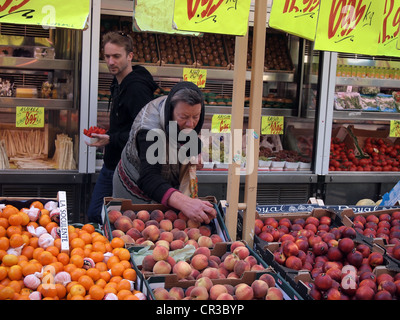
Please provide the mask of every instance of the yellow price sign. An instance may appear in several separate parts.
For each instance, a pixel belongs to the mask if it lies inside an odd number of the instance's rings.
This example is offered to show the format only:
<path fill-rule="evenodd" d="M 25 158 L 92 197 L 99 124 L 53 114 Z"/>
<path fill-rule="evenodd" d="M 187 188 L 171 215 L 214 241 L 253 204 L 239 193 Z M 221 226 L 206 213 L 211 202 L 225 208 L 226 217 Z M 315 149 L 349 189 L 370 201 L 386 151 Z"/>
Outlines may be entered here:
<path fill-rule="evenodd" d="M 261 134 L 276 134 L 280 135 L 284 133 L 284 117 L 282 116 L 263 116 L 262 119 L 261 130 Z"/>
<path fill-rule="evenodd" d="M 192 82 L 195 84 L 200 88 L 204 88 L 205 86 L 207 74 L 207 70 L 205 69 L 185 68 L 183 68 L 183 80 Z"/>
<path fill-rule="evenodd" d="M 44 127 L 44 108 L 42 107 L 16 107 L 16 127 L 30 127 L 39 128 Z"/>
<path fill-rule="evenodd" d="M 213 133 L 219 133 L 230 132 L 231 128 L 231 115 L 225 114 L 215 114 L 212 116 L 211 131 Z"/>
<path fill-rule="evenodd" d="M 33 25 L 40 25 L 50 27 L 56 27 L 76 29 L 84 29 L 89 15 L 90 7 L 90 0 L 75 0 L 63 1 L 41 0 L 32 0 L 16 1 L 9 0 L 3 1 L 3 5 L 0 5 L 0 23 L 7 23 Z"/>
<path fill-rule="evenodd" d="M 251 0 L 232 1 L 220 0 L 175 0 L 173 21 L 177 30 L 181 30 L 201 32 L 212 33 L 227 34 L 243 36 L 247 33 Z"/>
<path fill-rule="evenodd" d="M 400 137 L 400 120 L 391 120 L 390 123 L 390 130 L 389 137 Z"/>
<path fill-rule="evenodd" d="M 378 44 L 384 9 L 385 1 L 367 0 L 341 1 L 342 0 L 323 0 L 320 4 L 319 16 L 316 33 L 314 49 L 317 50 L 332 51 L 376 55 L 378 51 Z"/>
<path fill-rule="evenodd" d="M 269 26 L 272 28 L 281 30 L 309 40 L 314 41 L 318 18 L 320 0 L 282 0 L 280 1 L 273 1 L 271 11 L 269 22 Z"/>

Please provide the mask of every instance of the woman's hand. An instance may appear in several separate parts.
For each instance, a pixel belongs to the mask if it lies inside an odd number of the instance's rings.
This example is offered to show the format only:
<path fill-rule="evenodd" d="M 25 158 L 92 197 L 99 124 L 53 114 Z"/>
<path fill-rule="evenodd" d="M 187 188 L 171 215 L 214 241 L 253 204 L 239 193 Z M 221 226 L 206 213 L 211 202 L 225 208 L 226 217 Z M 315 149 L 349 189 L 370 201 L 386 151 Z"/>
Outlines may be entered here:
<path fill-rule="evenodd" d="M 93 138 L 99 139 L 95 142 L 90 144 L 85 141 L 85 142 L 88 146 L 97 147 L 102 147 L 108 144 L 109 144 L 110 140 L 110 136 L 106 134 L 100 134 L 92 133 L 91 136 Z"/>

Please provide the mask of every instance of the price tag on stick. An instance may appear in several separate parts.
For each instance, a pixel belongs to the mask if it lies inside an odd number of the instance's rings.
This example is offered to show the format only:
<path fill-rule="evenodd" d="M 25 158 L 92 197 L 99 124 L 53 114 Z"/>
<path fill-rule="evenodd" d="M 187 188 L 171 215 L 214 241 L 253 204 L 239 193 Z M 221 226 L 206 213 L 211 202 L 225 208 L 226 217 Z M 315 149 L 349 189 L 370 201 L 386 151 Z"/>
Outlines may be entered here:
<path fill-rule="evenodd" d="M 398 120 L 391 120 L 390 123 L 390 132 L 389 137 L 400 137 L 400 121 Z"/>
<path fill-rule="evenodd" d="M 44 127 L 44 108 L 42 107 L 16 107 L 16 127 L 28 127 L 39 128 Z"/>
<path fill-rule="evenodd" d="M 231 126 L 231 115 L 223 114 L 214 114 L 212 118 L 211 128 L 211 132 L 213 133 L 217 133 L 230 132 Z"/>
<path fill-rule="evenodd" d="M 60 230 L 61 248 L 61 252 L 65 252 L 68 253 L 69 251 L 69 244 L 68 223 L 67 202 L 66 196 L 66 192 L 64 191 L 59 191 L 57 195 L 58 204 L 60 213 Z"/>
<path fill-rule="evenodd" d="M 279 135 L 284 133 L 284 117 L 282 116 L 263 116 L 262 119 L 261 130 L 261 134 L 279 134 Z"/>
<path fill-rule="evenodd" d="M 192 82 L 195 84 L 200 88 L 204 88 L 205 86 L 207 74 L 207 70 L 205 69 L 185 68 L 183 68 L 183 80 Z"/>

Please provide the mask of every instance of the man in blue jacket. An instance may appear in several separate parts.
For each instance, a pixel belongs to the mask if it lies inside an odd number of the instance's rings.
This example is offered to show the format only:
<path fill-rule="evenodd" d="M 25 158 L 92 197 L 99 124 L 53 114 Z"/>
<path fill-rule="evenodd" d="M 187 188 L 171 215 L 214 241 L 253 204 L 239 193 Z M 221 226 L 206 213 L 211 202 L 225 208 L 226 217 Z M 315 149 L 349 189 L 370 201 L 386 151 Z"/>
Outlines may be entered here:
<path fill-rule="evenodd" d="M 94 143 L 88 145 L 95 147 L 104 147 L 104 163 L 99 175 L 93 191 L 91 201 L 88 210 L 87 215 L 90 222 L 102 223 L 101 218 L 101 210 L 104 197 L 112 196 L 112 182 L 114 171 L 121 157 L 121 153 L 128 139 L 131 126 L 136 116 L 143 107 L 154 98 L 154 91 L 159 87 L 154 81 L 152 75 L 143 67 L 138 65 L 132 66 L 133 48 L 133 42 L 130 36 L 122 32 L 109 32 L 103 36 L 104 55 L 109 71 L 114 77 L 110 88 L 111 96 L 109 107 L 110 113 L 110 123 L 109 130 L 104 134 L 92 134 L 92 137 L 99 139 Z"/>

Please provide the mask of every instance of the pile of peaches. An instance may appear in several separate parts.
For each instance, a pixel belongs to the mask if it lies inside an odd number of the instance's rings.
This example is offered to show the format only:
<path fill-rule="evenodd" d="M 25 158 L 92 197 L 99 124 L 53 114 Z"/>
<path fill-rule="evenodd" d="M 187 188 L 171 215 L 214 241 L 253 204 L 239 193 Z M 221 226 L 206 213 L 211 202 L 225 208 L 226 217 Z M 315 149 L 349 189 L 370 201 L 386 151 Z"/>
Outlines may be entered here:
<path fill-rule="evenodd" d="M 255 228 L 256 235 L 261 239 L 268 242 L 279 242 L 279 248 L 273 252 L 275 262 L 294 271 L 303 270 L 309 271 L 312 280 L 306 284 L 309 288 L 309 295 L 314 299 L 319 300 L 323 299 L 330 300 L 367 300 L 398 299 L 400 295 L 400 274 L 383 276 L 384 280 L 376 276 L 374 269 L 378 266 L 386 266 L 387 260 L 383 254 L 366 243 L 356 241 L 357 232 L 355 228 L 347 226 L 333 226 L 331 217 L 325 215 L 318 218 L 314 216 L 299 218 L 290 219 L 285 217 L 280 219 L 269 217 L 263 219 L 256 219 Z"/>

